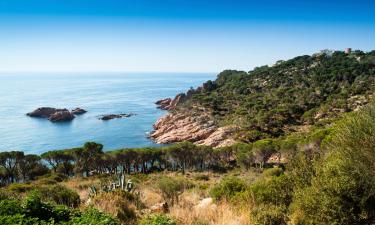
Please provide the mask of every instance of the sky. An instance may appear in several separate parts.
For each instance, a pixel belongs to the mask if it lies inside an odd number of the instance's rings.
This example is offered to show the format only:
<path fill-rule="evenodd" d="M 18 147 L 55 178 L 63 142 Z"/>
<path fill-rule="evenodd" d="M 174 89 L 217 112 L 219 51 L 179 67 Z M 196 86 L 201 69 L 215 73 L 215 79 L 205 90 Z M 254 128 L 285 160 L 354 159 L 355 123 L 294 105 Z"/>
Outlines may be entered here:
<path fill-rule="evenodd" d="M 193 72 L 219 72 L 225 69 L 250 70 L 255 67 L 270 64 L 281 59 L 288 59 L 299 55 L 312 54 L 323 49 L 331 49 L 342 50 L 349 47 L 366 51 L 375 50 L 375 1 L 364 0 L 251 0 L 114 0 L 0 0 L 0 71 L 86 71 Z"/>

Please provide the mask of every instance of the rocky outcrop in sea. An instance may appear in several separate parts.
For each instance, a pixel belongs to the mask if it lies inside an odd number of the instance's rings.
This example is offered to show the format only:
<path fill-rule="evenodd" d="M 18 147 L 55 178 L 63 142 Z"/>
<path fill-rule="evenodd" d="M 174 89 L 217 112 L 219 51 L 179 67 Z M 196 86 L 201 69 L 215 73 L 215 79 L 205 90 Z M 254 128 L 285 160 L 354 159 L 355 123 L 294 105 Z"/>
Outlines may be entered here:
<path fill-rule="evenodd" d="M 99 120 L 105 120 L 103 121 L 110 120 L 120 118 L 127 118 L 135 115 L 137 114 L 131 113 L 129 114 L 108 114 L 99 116 Z"/>
<path fill-rule="evenodd" d="M 87 111 L 80 108 L 77 108 L 71 111 L 65 108 L 61 109 L 49 107 L 40 107 L 33 111 L 26 114 L 28 116 L 32 117 L 45 118 L 51 121 L 52 122 L 57 122 L 70 121 L 74 119 L 75 115 L 79 115 L 87 112 Z"/>

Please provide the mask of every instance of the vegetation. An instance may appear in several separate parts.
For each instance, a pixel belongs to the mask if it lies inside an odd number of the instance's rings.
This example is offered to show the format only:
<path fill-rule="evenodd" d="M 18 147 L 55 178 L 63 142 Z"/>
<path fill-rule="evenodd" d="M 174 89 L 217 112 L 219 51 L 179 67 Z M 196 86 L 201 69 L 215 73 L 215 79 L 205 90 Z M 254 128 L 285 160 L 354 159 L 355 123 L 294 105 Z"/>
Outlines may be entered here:
<path fill-rule="evenodd" d="M 181 179 L 177 179 L 168 177 L 164 177 L 157 181 L 157 185 L 160 190 L 162 193 L 163 197 L 167 203 L 168 202 L 171 205 L 175 204 L 173 203 L 178 203 L 179 197 L 179 196 L 184 190 L 186 188 L 190 185 Z"/>
<path fill-rule="evenodd" d="M 161 214 L 155 214 L 147 217 L 140 221 L 139 225 L 176 225 L 176 222 L 171 219 L 165 215 Z"/>
<path fill-rule="evenodd" d="M 87 211 L 81 212 L 69 208 L 64 206 L 50 204 L 42 202 L 40 196 L 36 194 L 31 194 L 23 201 L 11 199 L 5 199 L 0 202 L 0 218 L 1 224 L 44 224 L 42 225 L 52 224 L 107 224 L 115 225 L 119 224 L 116 220 L 94 209 L 88 209 Z"/>
<path fill-rule="evenodd" d="M 360 105 L 367 103 L 374 90 L 375 72 L 375 51 L 367 53 L 355 51 L 350 54 L 337 51 L 331 54 L 323 53 L 307 56 L 301 56 L 285 61 L 280 61 L 273 66 L 264 66 L 256 68 L 250 72 L 227 70 L 220 73 L 215 81 L 208 81 L 201 87 L 189 90 L 184 99 L 178 106 L 176 110 L 182 110 L 210 112 L 215 122 L 220 126 L 233 125 L 240 129 L 234 136 L 239 140 L 245 142 L 252 142 L 260 139 L 278 137 L 295 131 L 294 127 L 300 125 L 317 125 L 327 122 L 332 118 L 339 116 L 344 112 L 352 111 Z"/>
<path fill-rule="evenodd" d="M 140 224 L 163 225 L 186 224 L 249 224 L 260 225 L 299 224 L 304 225 L 327 224 L 347 225 L 375 224 L 375 102 L 364 106 L 373 94 L 375 52 L 365 53 L 357 51 L 348 55 L 341 52 L 300 57 L 284 62 L 278 62 L 274 67 L 262 67 L 249 72 L 226 71 L 220 74 L 217 80 L 205 83 L 202 88 L 190 91 L 176 110 L 192 105 L 195 111 L 202 107 L 210 110 L 218 123 L 239 125 L 238 139 L 243 141 L 230 146 L 215 149 L 186 142 L 155 148 L 142 148 L 122 149 L 104 152 L 101 144 L 93 142 L 85 143 L 82 147 L 46 152 L 40 156 L 16 151 L 0 152 L 0 224 Z M 99 191 L 93 195 L 89 195 L 89 188 L 113 185 L 113 181 L 119 176 L 131 179 L 135 186 L 131 191 L 120 189 Z M 294 132 L 292 126 L 310 126 L 306 131 Z"/>

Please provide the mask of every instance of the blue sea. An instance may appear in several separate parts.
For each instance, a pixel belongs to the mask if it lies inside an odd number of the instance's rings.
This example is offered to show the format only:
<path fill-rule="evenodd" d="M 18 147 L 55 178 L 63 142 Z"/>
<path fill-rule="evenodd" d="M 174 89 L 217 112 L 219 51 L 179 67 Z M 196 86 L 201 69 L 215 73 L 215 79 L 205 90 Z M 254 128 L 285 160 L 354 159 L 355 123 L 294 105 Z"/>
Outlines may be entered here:
<path fill-rule="evenodd" d="M 39 154 L 46 151 L 82 146 L 86 141 L 94 141 L 103 144 L 105 150 L 124 148 L 152 146 L 157 145 L 146 137 L 152 129 L 152 124 L 166 112 L 156 108 L 155 101 L 167 97 L 173 97 L 177 94 L 186 91 L 191 87 L 198 87 L 205 81 L 215 79 L 216 75 L 203 73 L 195 74 L 185 73 L 44 73 L 12 73 L 8 74 L 0 74 L 0 151 L 19 150 L 29 153 Z M 42 106 L 71 109 L 78 107 L 85 109 L 87 113 L 76 117 L 72 122 L 53 123 L 45 119 L 31 118 L 24 114 Z M 127 118 L 115 119 L 108 121 L 102 121 L 98 119 L 99 114 L 133 113 L 137 115 Z"/>

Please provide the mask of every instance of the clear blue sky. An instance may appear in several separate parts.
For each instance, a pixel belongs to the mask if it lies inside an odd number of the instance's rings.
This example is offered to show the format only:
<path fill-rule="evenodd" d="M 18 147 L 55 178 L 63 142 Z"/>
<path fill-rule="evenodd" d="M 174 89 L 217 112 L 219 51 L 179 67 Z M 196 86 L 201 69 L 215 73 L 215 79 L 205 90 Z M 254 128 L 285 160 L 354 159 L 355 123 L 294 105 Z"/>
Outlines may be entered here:
<path fill-rule="evenodd" d="M 375 49 L 375 2 L 368 0 L 261 0 L 254 1 L 226 0 L 208 1 L 204 0 L 48 0 L 0 0 L 0 71 L 151 71 L 218 72 L 224 69 L 250 70 L 255 66 L 270 64 L 280 59 L 287 59 L 298 55 L 314 53 L 322 49 L 342 49 L 350 47 L 367 51 Z"/>

